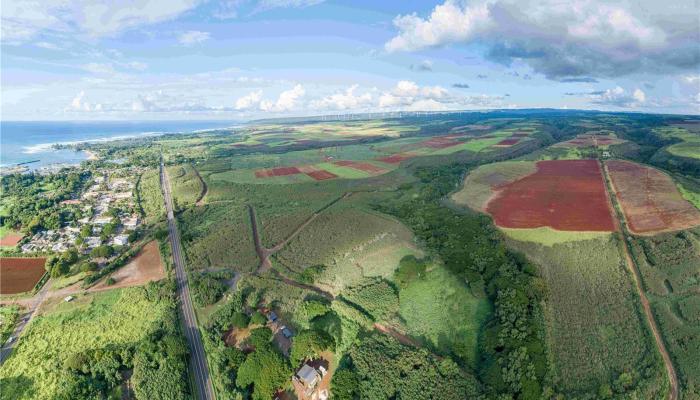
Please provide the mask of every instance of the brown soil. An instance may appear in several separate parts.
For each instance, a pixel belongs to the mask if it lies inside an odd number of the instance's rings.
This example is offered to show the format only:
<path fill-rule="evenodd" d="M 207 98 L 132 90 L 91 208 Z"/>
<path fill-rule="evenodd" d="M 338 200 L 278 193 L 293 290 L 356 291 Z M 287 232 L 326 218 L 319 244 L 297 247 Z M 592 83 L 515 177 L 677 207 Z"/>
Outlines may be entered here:
<path fill-rule="evenodd" d="M 165 278 L 165 273 L 159 251 L 157 241 L 151 241 L 142 248 L 135 258 L 126 265 L 110 275 L 116 282 L 114 285 L 106 285 L 104 281 L 100 282 L 89 290 L 98 290 L 142 285 L 152 281 L 156 281 Z"/>
<path fill-rule="evenodd" d="M 607 167 L 615 193 L 620 203 L 631 232 L 635 234 L 654 234 L 662 232 L 680 230 L 700 225 L 700 212 L 691 204 L 682 197 L 671 177 L 660 171 L 650 167 L 626 161 L 613 160 L 606 163 Z"/>
<path fill-rule="evenodd" d="M 4 257 L 0 259 L 0 294 L 14 294 L 26 292 L 32 290 L 37 283 L 46 272 L 44 267 L 46 258 L 8 258 Z"/>
<path fill-rule="evenodd" d="M 0 246 L 5 247 L 12 247 L 16 246 L 23 237 L 23 235 L 16 233 L 8 233 L 8 234 L 1 238 L 0 239 Z"/>
<path fill-rule="evenodd" d="M 614 223 L 607 201 L 607 196 L 600 167 L 596 160 L 551 160 L 537 162 L 537 172 L 502 187 L 497 196 L 488 202 L 487 210 L 493 217 L 498 226 L 508 228 L 535 228 L 544 226 L 563 231 L 614 231 Z"/>
<path fill-rule="evenodd" d="M 338 177 L 337 175 L 328 171 L 324 170 L 317 170 L 319 171 L 308 172 L 305 174 L 318 181 L 320 180 L 324 180 L 336 178 Z"/>
<path fill-rule="evenodd" d="M 421 347 L 421 344 L 416 340 L 400 332 L 393 328 L 379 323 L 375 323 L 374 326 L 377 330 L 394 338 L 401 343 L 409 346 L 416 347 Z"/>

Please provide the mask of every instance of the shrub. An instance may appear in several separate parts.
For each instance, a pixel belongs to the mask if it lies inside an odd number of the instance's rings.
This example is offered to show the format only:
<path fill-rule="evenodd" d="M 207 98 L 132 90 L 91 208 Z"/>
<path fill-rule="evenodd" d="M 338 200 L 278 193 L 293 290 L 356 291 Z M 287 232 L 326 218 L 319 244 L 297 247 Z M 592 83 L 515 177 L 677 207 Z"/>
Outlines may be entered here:
<path fill-rule="evenodd" d="M 342 293 L 343 297 L 359 306 L 368 313 L 373 316 L 375 320 L 382 320 L 394 314 L 398 309 L 399 304 L 398 299 L 398 295 L 394 287 L 385 280 L 381 279 L 366 279 L 364 282 L 347 290 Z"/>
<path fill-rule="evenodd" d="M 114 285 L 116 282 L 114 278 L 112 277 L 110 277 L 105 280 L 105 284 L 109 286 Z"/>
<path fill-rule="evenodd" d="M 320 352 L 334 348 L 334 342 L 332 337 L 325 332 L 316 330 L 306 330 L 301 332 L 295 337 L 291 347 L 290 356 L 290 361 L 294 366 L 298 365 L 303 361 L 307 359 L 312 359 L 317 356 Z"/>
<path fill-rule="evenodd" d="M 266 318 L 261 312 L 257 311 L 255 311 L 251 316 L 250 320 L 250 324 L 253 325 L 265 325 L 266 323 Z"/>
<path fill-rule="evenodd" d="M 249 322 L 249 318 L 245 313 L 241 312 L 237 312 L 233 314 L 232 319 L 232 325 L 237 328 L 243 328 L 247 327 Z"/>

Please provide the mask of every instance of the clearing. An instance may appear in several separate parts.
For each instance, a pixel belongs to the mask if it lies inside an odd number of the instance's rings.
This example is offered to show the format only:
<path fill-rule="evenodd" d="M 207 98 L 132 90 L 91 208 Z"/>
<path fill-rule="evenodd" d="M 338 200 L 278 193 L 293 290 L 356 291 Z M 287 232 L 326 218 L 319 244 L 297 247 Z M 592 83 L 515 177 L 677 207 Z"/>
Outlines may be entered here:
<path fill-rule="evenodd" d="M 681 230 L 700 225 L 700 212 L 690 203 L 684 199 L 671 177 L 656 169 L 631 162 L 614 160 L 604 163 L 610 175 L 614 191 L 620 203 L 631 232 L 639 235 Z"/>
<path fill-rule="evenodd" d="M 0 280 L 0 294 L 14 294 L 26 292 L 32 290 L 37 283 L 46 272 L 44 267 L 46 258 L 26 258 L 2 257 L 0 260 L 0 276 L 3 276 Z"/>

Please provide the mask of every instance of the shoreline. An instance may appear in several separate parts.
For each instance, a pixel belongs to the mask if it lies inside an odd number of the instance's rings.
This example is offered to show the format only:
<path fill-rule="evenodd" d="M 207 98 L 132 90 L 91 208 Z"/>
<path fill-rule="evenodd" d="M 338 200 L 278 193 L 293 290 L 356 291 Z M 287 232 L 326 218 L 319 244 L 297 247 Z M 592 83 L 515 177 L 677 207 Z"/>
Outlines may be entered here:
<path fill-rule="evenodd" d="M 99 160 L 99 158 L 96 153 L 90 150 L 82 150 L 83 153 L 87 156 L 87 160 L 90 161 L 94 161 Z"/>

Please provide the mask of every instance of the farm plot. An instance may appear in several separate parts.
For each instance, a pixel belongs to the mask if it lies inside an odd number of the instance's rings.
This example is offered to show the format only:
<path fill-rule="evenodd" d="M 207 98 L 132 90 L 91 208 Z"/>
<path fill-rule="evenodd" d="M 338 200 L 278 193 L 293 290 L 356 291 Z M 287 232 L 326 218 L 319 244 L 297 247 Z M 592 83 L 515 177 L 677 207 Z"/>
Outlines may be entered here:
<path fill-rule="evenodd" d="M 0 227 L 0 247 L 12 247 L 16 246 L 19 242 L 24 236 L 24 235 L 19 232 L 9 229 L 3 226 L 4 227 Z"/>
<path fill-rule="evenodd" d="M 42 277 L 46 271 L 44 267 L 46 258 L 24 258 L 2 257 L 0 261 L 0 294 L 15 294 L 30 291 Z"/>
<path fill-rule="evenodd" d="M 626 161 L 614 161 L 605 162 L 606 167 L 609 172 L 612 183 L 631 231 L 636 234 L 648 234 L 685 229 L 695 226 L 700 225 L 700 212 L 690 203 L 684 199 L 671 177 L 653 168 Z"/>
<path fill-rule="evenodd" d="M 113 285 L 108 285 L 103 281 L 93 287 L 96 289 L 122 287 L 127 287 L 145 284 L 152 281 L 156 281 L 165 278 L 165 273 L 157 242 L 151 241 L 143 247 L 133 260 L 109 276 L 116 281 Z"/>
<path fill-rule="evenodd" d="M 700 398 L 700 369 L 696 368 L 700 361 L 700 295 L 698 291 L 698 277 L 700 273 L 700 230 L 675 233 L 658 234 L 652 237 L 637 237 L 633 242 L 633 250 L 641 272 L 645 289 L 669 352 L 676 368 L 680 384 L 680 391 L 684 399 Z"/>
<path fill-rule="evenodd" d="M 603 134 L 581 134 L 572 139 L 552 145 L 553 147 L 576 148 L 592 147 L 605 148 L 609 147 L 611 145 L 626 143 L 626 140 L 620 139 L 604 131 Z"/>
<path fill-rule="evenodd" d="M 316 280 L 315 284 L 335 294 L 339 293 L 343 288 L 357 284 L 365 277 L 390 277 L 398 266 L 401 259 L 408 254 L 420 256 L 422 252 L 416 248 L 412 241 L 413 235 L 408 229 L 398 222 L 386 216 L 366 211 L 354 206 L 339 203 L 337 207 L 327 210 L 321 214 L 283 249 L 276 256 L 277 260 L 286 267 L 294 271 L 300 271 L 313 265 L 323 265 L 327 267 Z"/>
<path fill-rule="evenodd" d="M 646 379 L 651 381 L 642 390 L 647 392 L 638 398 L 662 398 L 664 387 L 660 384 L 665 378 L 651 338 L 645 331 L 645 322 L 638 310 L 637 297 L 613 236 L 546 246 L 540 244 L 508 240 L 509 246 L 524 253 L 538 266 L 541 276 L 547 282 L 548 294 L 545 306 L 545 316 L 548 353 L 552 366 L 553 382 L 558 390 L 577 398 L 590 398 L 585 396 L 573 396 L 590 392 L 593 399 L 601 384 L 614 381 L 624 371 L 645 371 Z"/>
<path fill-rule="evenodd" d="M 470 172 L 465 179 L 461 190 L 457 192 L 452 196 L 452 200 L 461 205 L 466 205 L 475 210 L 485 212 L 487 204 L 495 195 L 499 189 L 505 185 L 537 171 L 534 162 L 510 161 L 484 165 Z"/>
<path fill-rule="evenodd" d="M 197 173 L 192 165 L 183 164 L 183 165 L 167 167 L 168 174 L 172 182 L 172 193 L 176 208 L 181 209 L 187 206 L 194 205 L 197 200 L 202 196 L 204 188 L 201 180 Z"/>
<path fill-rule="evenodd" d="M 487 203 L 486 209 L 499 227 L 510 228 L 531 228 L 548 227 L 561 231 L 585 231 L 612 232 L 615 228 L 600 168 L 596 160 L 558 160 L 556 161 L 538 161 L 536 165 L 537 171 L 520 179 L 497 188 L 497 195 Z"/>

